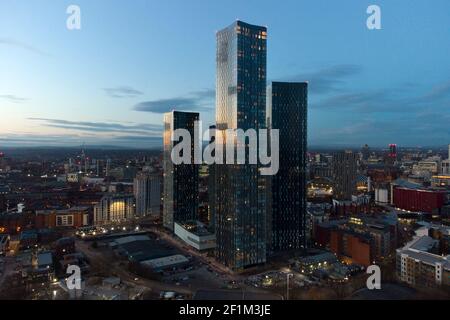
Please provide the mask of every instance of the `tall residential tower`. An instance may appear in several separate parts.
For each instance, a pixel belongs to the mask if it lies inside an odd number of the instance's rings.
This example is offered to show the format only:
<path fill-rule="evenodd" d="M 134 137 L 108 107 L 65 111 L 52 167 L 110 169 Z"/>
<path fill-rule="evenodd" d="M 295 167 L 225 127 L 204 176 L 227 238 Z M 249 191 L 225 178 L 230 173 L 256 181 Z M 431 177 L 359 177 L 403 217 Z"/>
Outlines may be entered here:
<path fill-rule="evenodd" d="M 333 180 L 335 185 L 334 194 L 334 198 L 338 200 L 351 200 L 352 196 L 356 191 L 357 187 L 357 154 L 351 151 L 344 151 L 340 152 L 333 153 L 332 165 L 333 169 Z"/>
<path fill-rule="evenodd" d="M 266 27 L 251 25 L 237 20 L 235 23 L 217 33 L 217 48 L 216 111 L 216 122 L 217 130 L 236 129 L 248 130 L 266 128 L 266 83 L 267 31 Z M 225 265 L 234 270 L 241 270 L 248 267 L 266 262 L 266 228 L 267 212 L 266 177 L 259 174 L 260 164 L 249 164 L 244 165 L 237 165 L 225 164 L 216 166 L 216 188 L 215 197 L 216 235 L 217 241 L 216 258 Z M 236 147 L 237 141 L 236 136 L 231 137 L 230 141 L 225 141 L 225 133 L 220 138 L 216 137 L 216 144 L 233 143 Z M 244 143 L 248 150 L 248 142 Z"/>
<path fill-rule="evenodd" d="M 134 178 L 134 193 L 136 200 L 136 215 L 141 217 L 149 215 L 156 217 L 160 215 L 161 195 L 161 176 L 159 173 L 141 172 Z"/>
<path fill-rule="evenodd" d="M 306 176 L 307 126 L 307 83 L 274 82 L 268 87 L 267 96 L 267 118 L 270 129 L 279 129 L 279 172 L 272 177 L 271 186 L 271 222 L 269 226 L 271 249 L 273 253 L 280 251 L 305 248 L 306 244 L 305 231 L 305 222 L 307 205 Z"/>
<path fill-rule="evenodd" d="M 163 188 L 163 226 L 173 231 L 175 222 L 184 222 L 198 219 L 198 189 L 199 169 L 197 164 L 194 164 L 194 148 L 195 140 L 194 127 L 195 121 L 199 121 L 199 113 L 173 111 L 164 114 L 164 129 L 163 144 L 164 148 L 163 155 L 164 183 Z M 177 129 L 185 129 L 190 133 L 191 139 L 191 163 L 174 164 L 171 156 L 172 150 L 180 141 L 172 141 L 172 134 Z"/>

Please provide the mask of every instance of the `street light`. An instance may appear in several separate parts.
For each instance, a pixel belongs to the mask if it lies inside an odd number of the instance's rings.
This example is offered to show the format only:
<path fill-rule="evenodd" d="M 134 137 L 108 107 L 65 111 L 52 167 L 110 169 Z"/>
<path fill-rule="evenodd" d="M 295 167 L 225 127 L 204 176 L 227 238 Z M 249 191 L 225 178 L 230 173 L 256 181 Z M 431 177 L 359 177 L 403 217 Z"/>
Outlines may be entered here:
<path fill-rule="evenodd" d="M 290 277 L 291 277 L 295 276 L 291 273 L 288 273 L 286 274 L 287 278 L 287 283 L 286 296 L 286 300 L 289 300 L 289 281 Z"/>

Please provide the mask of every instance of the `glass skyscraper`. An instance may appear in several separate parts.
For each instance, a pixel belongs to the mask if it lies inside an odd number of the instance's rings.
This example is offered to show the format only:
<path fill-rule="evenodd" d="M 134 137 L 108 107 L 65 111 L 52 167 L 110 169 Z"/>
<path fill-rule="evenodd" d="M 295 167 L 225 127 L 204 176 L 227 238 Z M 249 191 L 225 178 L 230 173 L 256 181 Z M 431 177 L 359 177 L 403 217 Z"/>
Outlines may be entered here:
<path fill-rule="evenodd" d="M 306 177 L 307 127 L 307 83 L 273 82 L 267 89 L 267 119 L 269 128 L 279 130 L 279 170 L 277 174 L 272 176 L 270 197 L 271 213 L 268 228 L 270 248 L 273 253 L 281 251 L 305 248 L 306 242 L 305 224 L 307 204 Z"/>
<path fill-rule="evenodd" d="M 198 199 L 199 169 L 198 165 L 194 164 L 194 123 L 199 120 L 199 113 L 173 111 L 164 114 L 163 155 L 163 168 L 164 172 L 163 193 L 163 226 L 174 231 L 174 222 L 184 222 L 198 219 Z M 191 135 L 191 164 L 181 164 L 175 165 L 172 160 L 171 155 L 172 149 L 179 142 L 171 140 L 172 134 L 175 129 L 186 129 Z"/>
<path fill-rule="evenodd" d="M 217 33 L 217 54 L 216 105 L 216 122 L 217 130 L 236 129 L 256 129 L 266 128 L 266 85 L 267 31 L 265 27 L 251 25 L 240 21 L 236 22 Z M 217 247 L 216 252 L 216 258 L 225 265 L 234 270 L 241 270 L 248 267 L 266 262 L 266 232 L 267 212 L 266 177 L 260 175 L 258 164 L 248 164 L 248 151 L 246 165 L 237 165 L 225 164 L 216 166 L 215 207 Z M 229 141 L 225 141 L 225 133 L 216 137 L 216 143 L 232 143 L 236 146 L 236 135 Z"/>

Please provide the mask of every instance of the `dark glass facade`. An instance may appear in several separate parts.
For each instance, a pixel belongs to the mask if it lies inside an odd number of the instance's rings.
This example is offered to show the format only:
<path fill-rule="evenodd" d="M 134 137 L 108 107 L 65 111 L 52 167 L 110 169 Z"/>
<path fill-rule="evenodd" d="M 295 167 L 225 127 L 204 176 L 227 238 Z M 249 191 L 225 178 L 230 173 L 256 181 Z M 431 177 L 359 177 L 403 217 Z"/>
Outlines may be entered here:
<path fill-rule="evenodd" d="M 199 120 L 199 113 L 172 111 L 172 112 L 164 114 L 163 155 L 164 183 L 163 190 L 163 226 L 174 231 L 174 222 L 184 222 L 198 219 L 199 189 L 199 166 L 194 163 L 194 122 Z M 191 136 L 191 164 L 184 164 L 174 165 L 171 158 L 171 153 L 173 148 L 179 141 L 171 141 L 172 132 L 177 129 L 184 129 L 188 130 Z"/>
<path fill-rule="evenodd" d="M 217 164 L 209 164 L 208 167 L 208 204 L 209 202 L 208 209 L 209 219 L 208 228 L 210 231 L 215 232 L 215 228 L 216 204 L 216 168 Z M 209 144 L 215 143 L 215 133 L 210 138 Z M 216 128 L 215 124 L 209 127 L 210 132 L 215 132 Z M 211 156 L 215 156 L 215 151 L 213 151 Z"/>
<path fill-rule="evenodd" d="M 270 236 L 269 244 L 273 252 L 305 248 L 306 208 L 306 176 L 307 126 L 307 83 L 273 82 L 268 88 L 267 120 L 270 128 L 279 130 L 279 172 L 271 178 L 271 222 L 268 227 Z"/>
<path fill-rule="evenodd" d="M 216 128 L 221 131 L 227 129 L 255 129 L 266 128 L 266 83 L 267 31 L 265 27 L 251 25 L 237 20 L 229 27 L 217 33 Z M 266 262 L 266 226 L 267 212 L 266 189 L 266 178 L 259 175 L 259 164 L 231 165 L 216 165 L 215 207 L 217 248 L 216 257 L 220 262 L 232 269 L 239 270 Z M 216 143 L 232 143 L 236 145 L 236 136 L 230 141 L 225 141 L 224 135 L 216 137 Z"/>

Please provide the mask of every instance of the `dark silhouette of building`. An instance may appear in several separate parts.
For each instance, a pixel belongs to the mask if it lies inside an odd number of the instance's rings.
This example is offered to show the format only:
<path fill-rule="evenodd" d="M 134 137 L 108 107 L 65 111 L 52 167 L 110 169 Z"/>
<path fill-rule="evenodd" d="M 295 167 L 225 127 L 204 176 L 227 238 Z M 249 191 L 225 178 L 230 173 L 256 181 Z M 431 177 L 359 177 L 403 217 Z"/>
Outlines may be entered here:
<path fill-rule="evenodd" d="M 279 172 L 271 178 L 271 222 L 270 227 L 271 231 L 271 247 L 273 252 L 304 248 L 306 244 L 305 230 L 306 208 L 306 176 L 307 124 L 307 83 L 273 82 L 268 89 L 268 105 L 267 112 L 268 124 L 270 128 L 279 130 Z"/>
<path fill-rule="evenodd" d="M 192 220 L 197 220 L 198 216 L 199 191 L 198 187 L 199 181 L 199 170 L 198 165 L 194 163 L 194 149 L 195 141 L 194 126 L 195 122 L 199 120 L 199 113 L 172 111 L 164 115 L 164 152 L 163 156 L 164 176 L 163 199 L 163 226 L 173 231 L 175 222 L 184 222 Z M 171 157 L 172 150 L 180 141 L 172 141 L 172 133 L 177 129 L 185 129 L 190 133 L 191 139 L 191 163 L 174 164 Z"/>
<path fill-rule="evenodd" d="M 389 151 L 386 157 L 386 161 L 387 165 L 394 165 L 394 164 L 397 160 L 397 155 L 398 157 L 397 150 L 397 145 L 395 144 L 390 144 L 389 147 Z"/>
<path fill-rule="evenodd" d="M 0 213 L 2 213 L 6 211 L 7 210 L 7 206 L 6 199 L 4 195 L 0 194 Z"/>
<path fill-rule="evenodd" d="M 362 159 L 366 161 L 367 160 L 369 159 L 370 155 L 370 147 L 366 144 L 365 144 L 362 149 L 361 151 L 362 155 Z"/>
<path fill-rule="evenodd" d="M 332 165 L 333 169 L 333 179 L 335 186 L 334 194 L 334 198 L 341 200 L 350 200 L 352 195 L 356 191 L 357 175 L 357 154 L 350 151 L 344 151 L 342 152 L 338 152 L 333 155 L 333 161 Z"/>
<path fill-rule="evenodd" d="M 212 164 L 208 165 L 208 221 L 208 226 L 209 230 L 213 231 L 215 230 L 216 208 L 216 168 L 217 164 Z M 210 141 L 210 145 L 215 144 L 215 134 L 216 126 L 212 124 L 209 128 L 211 134 Z M 215 157 L 215 151 L 212 151 L 211 155 Z"/>

